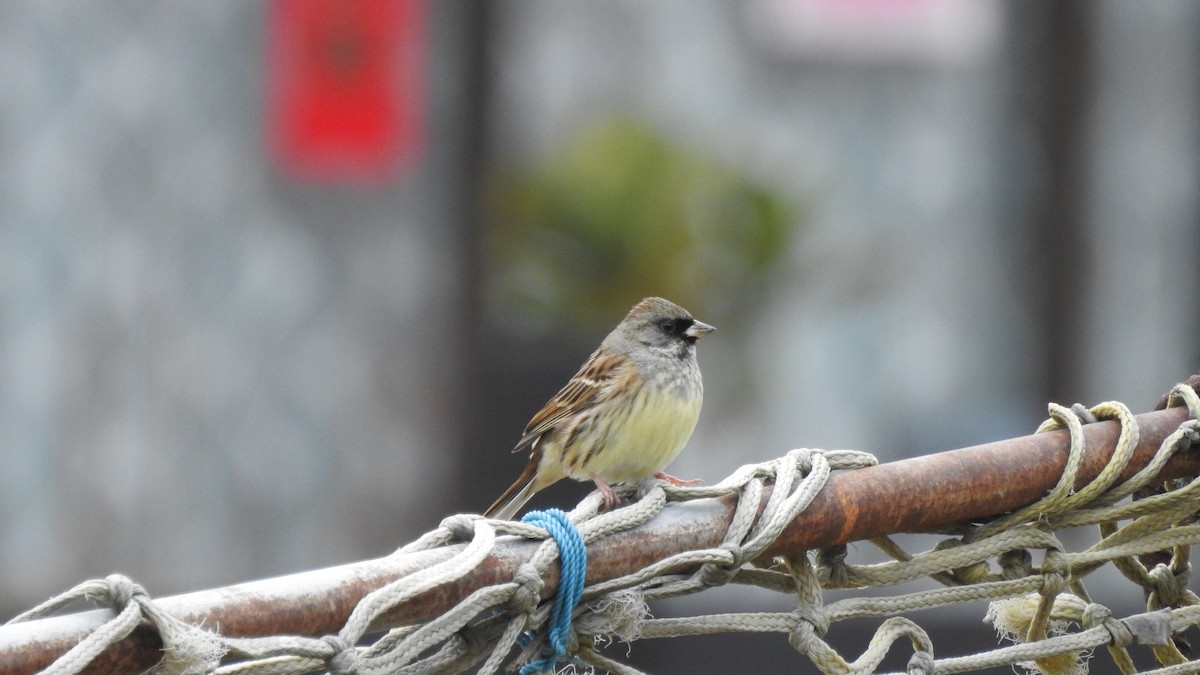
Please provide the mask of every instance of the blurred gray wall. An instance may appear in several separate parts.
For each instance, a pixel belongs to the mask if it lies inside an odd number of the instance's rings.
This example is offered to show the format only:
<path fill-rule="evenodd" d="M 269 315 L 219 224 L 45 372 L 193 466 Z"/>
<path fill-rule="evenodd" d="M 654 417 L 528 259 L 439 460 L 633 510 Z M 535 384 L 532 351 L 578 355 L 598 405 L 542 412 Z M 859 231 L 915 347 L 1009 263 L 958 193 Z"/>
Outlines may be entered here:
<path fill-rule="evenodd" d="M 87 577 L 121 570 L 162 594 L 382 555 L 436 523 L 454 473 L 461 261 L 459 153 L 465 106 L 458 94 L 462 72 L 456 15 L 448 10 L 433 17 L 429 42 L 441 57 L 430 58 L 427 153 L 415 171 L 384 186 L 311 185 L 294 181 L 271 164 L 263 137 L 265 5 L 234 2 L 153 5 L 122 2 L 62 5 L 0 4 L 0 519 L 0 602 L 8 613 Z"/>
<path fill-rule="evenodd" d="M 859 448 L 888 460 L 1032 432 L 1047 403 L 1119 399 L 1140 410 L 1197 367 L 1197 304 L 1200 6 L 1188 2 L 1127 3 L 985 3 L 981 48 L 954 56 L 889 60 L 788 52 L 754 18 L 768 3 L 660 2 L 432 3 L 426 154 L 413 172 L 379 187 L 310 187 L 278 174 L 263 151 L 263 8 L 249 2 L 0 4 L 0 612 L 6 617 L 84 579 L 122 571 L 162 595 L 386 554 L 454 511 L 480 510 L 518 473 L 522 459 L 506 453 L 531 412 L 561 384 L 600 336 L 540 336 L 572 345 L 562 353 L 494 348 L 524 340 L 479 307 L 476 191 L 484 169 L 535 160 L 606 114 L 633 115 L 794 196 L 806 214 L 784 264 L 762 298 L 760 320 L 723 325 L 714 308 L 690 308 L 720 330 L 700 348 L 708 395 L 700 429 L 672 473 L 714 481 L 743 463 L 765 460 L 798 446 Z M 537 374 L 540 385 L 512 391 L 511 372 Z M 720 656 L 681 641 L 706 660 Z"/>

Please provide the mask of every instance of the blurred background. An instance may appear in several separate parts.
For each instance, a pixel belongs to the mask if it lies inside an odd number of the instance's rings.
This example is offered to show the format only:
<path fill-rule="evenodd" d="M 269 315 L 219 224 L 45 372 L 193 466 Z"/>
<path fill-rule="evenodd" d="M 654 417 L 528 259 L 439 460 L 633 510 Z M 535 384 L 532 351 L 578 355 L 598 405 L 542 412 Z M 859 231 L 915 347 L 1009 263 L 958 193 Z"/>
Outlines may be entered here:
<path fill-rule="evenodd" d="M 1200 239 L 1200 5 L 1188 2 L 908 0 L 542 1 L 301 0 L 264 3 L 217 1 L 165 4 L 0 2 L 0 617 L 6 618 L 83 580 L 121 571 L 161 596 L 385 555 L 456 512 L 479 512 L 517 476 L 525 457 L 508 454 L 525 423 L 640 297 L 663 294 L 719 329 L 699 346 L 707 397 L 699 428 L 671 473 L 710 481 L 800 446 L 870 450 L 884 462 L 1033 432 L 1049 402 L 1127 401 L 1139 413 L 1200 364 L 1197 328 Z M 746 670 L 748 657 L 806 663 L 779 635 L 637 642 L 629 659 L 652 672 Z M 653 607 L 657 615 L 795 606 L 741 591 Z M 575 483 L 549 491 L 533 505 L 573 505 L 589 488 Z M 925 625 L 956 620 L 949 614 L 916 617 Z M 840 643 L 855 655 L 866 641 Z"/>

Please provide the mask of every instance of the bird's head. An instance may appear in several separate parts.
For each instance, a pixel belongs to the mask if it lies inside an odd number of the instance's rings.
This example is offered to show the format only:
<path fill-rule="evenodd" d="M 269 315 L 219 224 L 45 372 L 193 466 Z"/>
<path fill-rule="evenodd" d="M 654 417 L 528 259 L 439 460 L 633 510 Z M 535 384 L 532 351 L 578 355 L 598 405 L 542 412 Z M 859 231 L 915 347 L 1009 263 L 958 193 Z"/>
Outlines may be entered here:
<path fill-rule="evenodd" d="M 683 358 L 693 353 L 697 340 L 712 331 L 713 327 L 697 320 L 685 309 L 663 298 L 651 297 L 643 300 L 634 306 L 610 336 L 625 342 L 641 345 L 654 352 Z"/>

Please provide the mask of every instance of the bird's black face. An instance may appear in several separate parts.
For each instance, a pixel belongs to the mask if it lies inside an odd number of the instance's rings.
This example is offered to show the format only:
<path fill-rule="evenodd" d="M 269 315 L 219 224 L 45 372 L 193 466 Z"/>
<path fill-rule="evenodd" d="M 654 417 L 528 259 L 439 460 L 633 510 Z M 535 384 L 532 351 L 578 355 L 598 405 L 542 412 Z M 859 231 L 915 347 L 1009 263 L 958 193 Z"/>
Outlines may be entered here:
<path fill-rule="evenodd" d="M 696 320 L 686 314 L 671 313 L 648 317 L 638 332 L 640 342 L 657 353 L 674 358 L 687 358 L 694 354 L 696 341 L 701 336 L 694 328 L 697 324 Z"/>
<path fill-rule="evenodd" d="M 669 339 L 680 339 L 689 344 L 695 344 L 697 336 L 687 334 L 688 329 L 694 325 L 695 321 L 692 317 L 678 317 L 676 318 L 667 318 L 659 320 L 657 326 L 658 330 Z"/>

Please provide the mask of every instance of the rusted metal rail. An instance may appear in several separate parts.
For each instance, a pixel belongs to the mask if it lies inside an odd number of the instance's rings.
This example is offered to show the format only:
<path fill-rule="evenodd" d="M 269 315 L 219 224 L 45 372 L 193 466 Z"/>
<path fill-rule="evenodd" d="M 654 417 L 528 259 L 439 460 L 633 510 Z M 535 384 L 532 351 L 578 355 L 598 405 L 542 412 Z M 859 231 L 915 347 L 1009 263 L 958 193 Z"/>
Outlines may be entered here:
<path fill-rule="evenodd" d="M 893 533 L 918 532 L 1006 513 L 1036 501 L 1059 480 L 1068 456 L 1068 433 L 1059 431 L 996 442 L 832 475 L 822 492 L 764 555 L 818 548 Z M 223 635 L 235 636 L 336 634 L 362 596 L 383 585 L 443 560 L 462 546 L 374 560 L 217 589 L 157 599 L 162 607 L 185 621 L 219 627 Z M 588 583 L 619 577 L 679 552 L 717 546 L 732 517 L 733 496 L 669 505 L 659 517 L 639 528 L 606 539 L 589 548 Z M 45 667 L 111 616 L 105 609 L 0 627 L 0 675 L 27 675 Z M 421 595 L 383 617 L 384 627 L 419 622 L 440 614 L 478 588 L 510 579 L 519 565 L 530 558 L 537 543 L 506 537 L 474 574 Z M 161 643 L 148 625 L 94 660 L 88 673 L 136 673 L 151 667 L 161 656 Z M 1186 410 L 1177 408 L 1139 415 L 1140 442 L 1123 478 L 1145 466 L 1163 439 L 1187 419 Z M 1112 454 L 1119 430 L 1115 421 L 1084 426 L 1088 455 L 1077 481 L 1080 486 L 1095 477 Z M 1200 475 L 1200 451 L 1180 452 L 1159 475 L 1162 479 Z M 552 572 L 543 591 L 548 598 L 555 592 L 558 577 Z"/>

